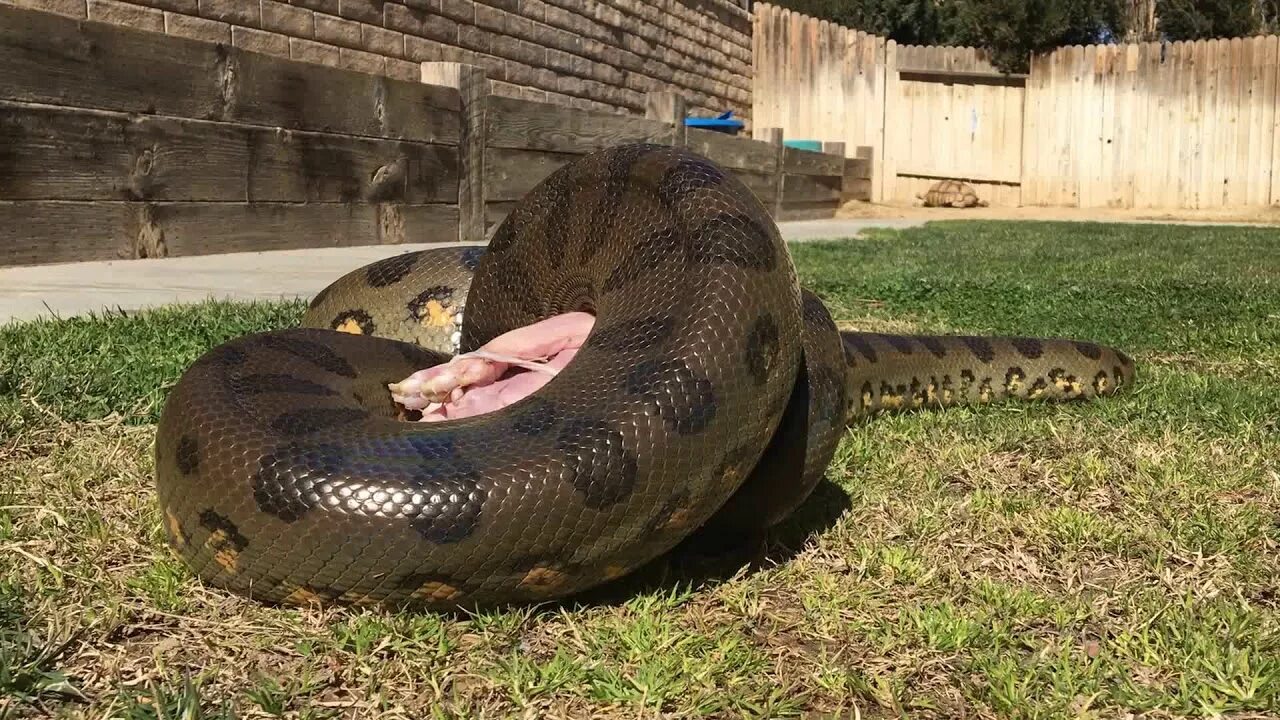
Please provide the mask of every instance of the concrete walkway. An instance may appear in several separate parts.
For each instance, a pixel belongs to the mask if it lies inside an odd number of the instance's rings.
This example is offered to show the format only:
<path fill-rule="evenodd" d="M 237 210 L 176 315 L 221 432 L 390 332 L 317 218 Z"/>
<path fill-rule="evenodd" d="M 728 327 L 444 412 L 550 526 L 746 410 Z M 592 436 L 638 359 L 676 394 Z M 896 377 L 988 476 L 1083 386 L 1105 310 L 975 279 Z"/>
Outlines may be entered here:
<path fill-rule="evenodd" d="M 132 310 L 169 304 L 199 302 L 207 299 L 266 300 L 311 296 L 346 272 L 379 259 L 424 248 L 453 246 L 457 243 L 439 243 L 428 245 L 395 245 L 226 254 L 147 260 L 130 260 L 0 268 L 0 325 L 43 317 L 67 317 L 106 310 Z M 797 241 L 855 236 L 868 227 L 908 227 L 924 221 L 891 219 L 887 220 L 822 220 L 779 223 L 785 239 Z"/>

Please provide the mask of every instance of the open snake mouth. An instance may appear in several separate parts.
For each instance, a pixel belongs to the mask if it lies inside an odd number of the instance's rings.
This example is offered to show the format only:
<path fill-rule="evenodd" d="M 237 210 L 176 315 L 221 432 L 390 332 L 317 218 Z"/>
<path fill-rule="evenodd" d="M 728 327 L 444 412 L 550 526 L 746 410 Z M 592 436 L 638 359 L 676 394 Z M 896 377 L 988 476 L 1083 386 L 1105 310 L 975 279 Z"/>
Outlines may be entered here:
<path fill-rule="evenodd" d="M 595 316 L 589 312 L 575 311 L 559 314 L 498 336 L 480 348 L 454 357 L 450 362 L 418 371 L 401 381 L 388 386 L 394 401 L 407 412 L 420 413 L 419 422 L 438 422 L 482 415 L 501 409 L 529 396 L 545 385 L 573 360 L 585 342 L 595 322 Z"/>

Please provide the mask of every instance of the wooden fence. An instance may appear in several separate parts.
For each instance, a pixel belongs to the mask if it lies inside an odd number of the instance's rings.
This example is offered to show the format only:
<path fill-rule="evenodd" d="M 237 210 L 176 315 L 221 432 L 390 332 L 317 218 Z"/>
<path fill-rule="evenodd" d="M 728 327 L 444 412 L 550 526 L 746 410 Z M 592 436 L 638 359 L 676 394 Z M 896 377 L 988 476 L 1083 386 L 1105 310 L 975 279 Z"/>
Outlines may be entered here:
<path fill-rule="evenodd" d="M 423 63 L 421 83 L 252 53 L 222 45 L 0 6 L 0 266 L 333 246 L 465 240 L 481 242 L 517 199 L 559 166 L 589 151 L 627 141 L 686 143 L 739 174 L 779 218 L 832 216 L 842 199 L 869 196 L 870 160 L 865 150 L 848 159 L 842 147 L 815 154 L 784 147 L 780 130 L 764 141 L 684 128 L 681 98 L 664 93 L 649 96 L 650 117 L 629 117 L 493 95 L 483 68 L 452 63 Z"/>
<path fill-rule="evenodd" d="M 766 4 L 755 5 L 753 117 L 760 126 L 783 125 L 791 137 L 839 141 L 872 147 L 878 160 L 872 178 L 872 198 L 879 202 L 908 203 L 937 178 L 967 179 L 991 205 L 1172 208 L 1268 206 L 1280 203 L 1280 88 L 1280 40 L 1277 36 L 1165 44 L 1153 43 L 1068 47 L 1034 58 L 1028 75 L 997 73 L 982 51 L 971 48 L 905 46 Z"/>
<path fill-rule="evenodd" d="M 1022 199 L 1028 205 L 1201 208 L 1263 206 L 1280 203 L 1280 131 L 1276 108 L 1280 37 L 1268 36 L 1245 39 L 1064 48 L 1035 59 L 1027 85 L 1026 136 Z"/>

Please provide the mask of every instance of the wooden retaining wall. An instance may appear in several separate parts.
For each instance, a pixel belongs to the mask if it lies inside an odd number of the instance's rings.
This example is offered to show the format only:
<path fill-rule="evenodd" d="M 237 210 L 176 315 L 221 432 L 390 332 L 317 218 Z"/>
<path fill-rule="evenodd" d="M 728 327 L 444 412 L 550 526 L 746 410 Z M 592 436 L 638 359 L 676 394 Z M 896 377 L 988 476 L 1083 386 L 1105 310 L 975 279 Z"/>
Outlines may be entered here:
<path fill-rule="evenodd" d="M 816 154 L 783 147 L 781 131 L 762 141 L 687 128 L 673 120 L 684 115 L 685 98 L 669 92 L 646 95 L 646 117 L 632 117 L 494 95 L 485 67 L 443 62 L 423 63 L 419 82 L 295 61 L 211 43 L 0 6 L 0 266 L 352 245 L 465 240 L 481 242 L 519 198 L 556 168 L 591 150 L 633 140 L 687 144 L 736 172 L 780 218 L 830 217 L 844 198 L 866 198 L 871 170 L 867 150 L 848 160 L 839 146 Z"/>

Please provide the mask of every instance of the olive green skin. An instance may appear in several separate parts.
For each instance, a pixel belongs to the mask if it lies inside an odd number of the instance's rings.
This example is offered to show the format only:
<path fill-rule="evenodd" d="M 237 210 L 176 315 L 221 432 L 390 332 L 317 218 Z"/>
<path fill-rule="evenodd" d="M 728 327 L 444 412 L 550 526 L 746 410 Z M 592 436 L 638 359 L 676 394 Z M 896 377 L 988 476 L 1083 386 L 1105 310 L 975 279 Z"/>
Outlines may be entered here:
<path fill-rule="evenodd" d="M 170 544 L 205 582 L 261 601 L 291 604 L 330 602 L 453 609 L 561 599 L 628 574 L 697 531 L 732 538 L 773 526 L 801 504 L 823 476 L 848 421 L 882 410 L 1018 398 L 1081 399 L 1112 393 L 1133 380 L 1133 363 L 1118 350 L 1064 340 L 904 336 L 840 333 L 820 298 L 799 286 L 788 251 L 764 205 L 735 177 L 688 149 L 627 144 L 585 156 L 553 173 L 514 207 L 486 247 L 443 248 L 398 255 L 352 271 L 315 296 L 299 328 L 247 335 L 216 346 L 192 364 L 169 394 L 159 424 L 155 451 L 158 498 Z M 494 413 L 442 423 L 414 423 L 392 401 L 386 385 L 518 327 L 576 309 L 595 313 L 596 325 L 575 360 L 536 393 Z"/>

